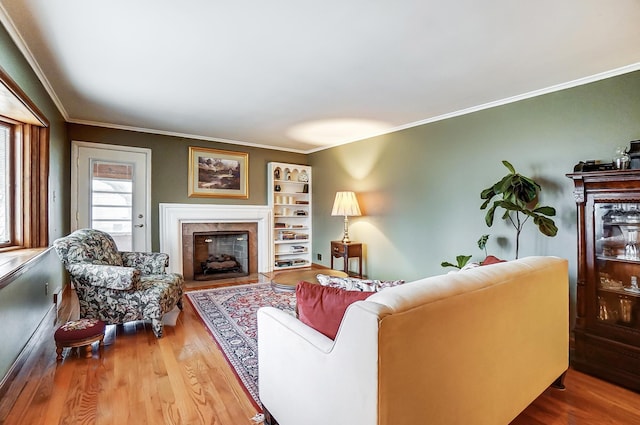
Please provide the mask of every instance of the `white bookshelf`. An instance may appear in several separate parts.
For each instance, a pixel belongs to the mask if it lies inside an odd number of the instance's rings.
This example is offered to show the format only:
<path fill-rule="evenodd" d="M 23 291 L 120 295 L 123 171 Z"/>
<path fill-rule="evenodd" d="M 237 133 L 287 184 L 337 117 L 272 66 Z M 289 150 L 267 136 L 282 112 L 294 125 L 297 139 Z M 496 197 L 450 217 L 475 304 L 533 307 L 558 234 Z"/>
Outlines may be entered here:
<path fill-rule="evenodd" d="M 274 270 L 282 270 L 311 266 L 312 231 L 311 188 L 312 179 L 310 166 L 275 162 L 269 162 L 268 167 L 268 203 L 273 212 L 273 225 L 272 234 Z"/>

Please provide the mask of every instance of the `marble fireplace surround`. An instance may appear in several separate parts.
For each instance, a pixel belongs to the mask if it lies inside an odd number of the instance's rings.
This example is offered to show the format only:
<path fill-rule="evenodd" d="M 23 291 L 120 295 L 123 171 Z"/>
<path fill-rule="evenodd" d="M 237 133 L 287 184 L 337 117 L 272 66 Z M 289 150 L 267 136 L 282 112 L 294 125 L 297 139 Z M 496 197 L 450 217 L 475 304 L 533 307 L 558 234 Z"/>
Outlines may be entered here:
<path fill-rule="evenodd" d="M 194 204 L 159 203 L 159 231 L 160 251 L 169 254 L 169 266 L 166 271 L 184 274 L 183 251 L 183 245 L 191 241 L 185 240 L 183 228 L 189 231 L 195 228 L 201 229 L 208 224 L 221 224 L 225 227 L 237 227 L 233 223 L 256 223 L 257 273 L 267 273 L 273 270 L 271 262 L 272 254 L 270 231 L 273 219 L 271 209 L 267 206 L 245 205 Z"/>

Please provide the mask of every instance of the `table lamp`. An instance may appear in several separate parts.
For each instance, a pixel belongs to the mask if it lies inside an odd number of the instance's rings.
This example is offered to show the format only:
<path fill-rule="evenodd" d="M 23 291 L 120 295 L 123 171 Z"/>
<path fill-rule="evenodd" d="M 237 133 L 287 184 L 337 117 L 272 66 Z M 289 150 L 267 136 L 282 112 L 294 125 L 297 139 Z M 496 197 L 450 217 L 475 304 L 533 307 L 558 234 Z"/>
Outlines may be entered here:
<path fill-rule="evenodd" d="M 342 241 L 344 243 L 349 243 L 350 241 L 348 234 L 348 216 L 360 216 L 361 212 L 354 192 L 350 191 L 341 191 L 336 193 L 331 216 L 344 216 L 344 233 Z"/>

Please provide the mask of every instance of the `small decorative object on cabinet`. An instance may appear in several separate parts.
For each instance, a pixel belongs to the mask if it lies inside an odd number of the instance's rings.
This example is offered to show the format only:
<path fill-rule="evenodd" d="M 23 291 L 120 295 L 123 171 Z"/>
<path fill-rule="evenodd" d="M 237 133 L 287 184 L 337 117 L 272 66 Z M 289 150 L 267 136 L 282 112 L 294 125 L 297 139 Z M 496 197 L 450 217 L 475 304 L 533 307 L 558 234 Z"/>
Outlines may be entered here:
<path fill-rule="evenodd" d="M 272 162 L 268 165 L 268 204 L 273 209 L 274 225 L 272 232 L 273 236 L 274 270 L 280 270 L 311 266 L 311 225 L 312 221 L 311 212 L 311 166 Z"/>
<path fill-rule="evenodd" d="M 591 374 L 640 392 L 640 290 L 637 285 L 640 271 L 640 170 L 615 170 L 574 173 L 566 175 L 574 181 L 574 194 L 577 205 L 578 248 L 577 314 L 574 332 L 575 340 L 575 351 L 572 362 L 575 369 Z"/>

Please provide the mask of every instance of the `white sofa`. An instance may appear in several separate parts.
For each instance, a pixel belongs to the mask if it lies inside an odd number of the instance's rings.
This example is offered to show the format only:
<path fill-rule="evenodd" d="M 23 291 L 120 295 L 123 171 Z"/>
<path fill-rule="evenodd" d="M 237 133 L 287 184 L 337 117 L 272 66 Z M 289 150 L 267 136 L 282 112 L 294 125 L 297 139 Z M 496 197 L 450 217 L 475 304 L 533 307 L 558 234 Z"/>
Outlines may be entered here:
<path fill-rule="evenodd" d="M 555 381 L 560 383 L 568 366 L 569 336 L 568 309 L 568 266 L 566 260 L 554 257 L 528 257 L 522 259 L 423 279 L 378 292 L 366 300 L 354 303 L 347 310 L 334 341 L 278 309 L 268 307 L 258 310 L 259 395 L 265 410 L 266 422 L 282 425 L 326 425 L 507 424 Z"/>

